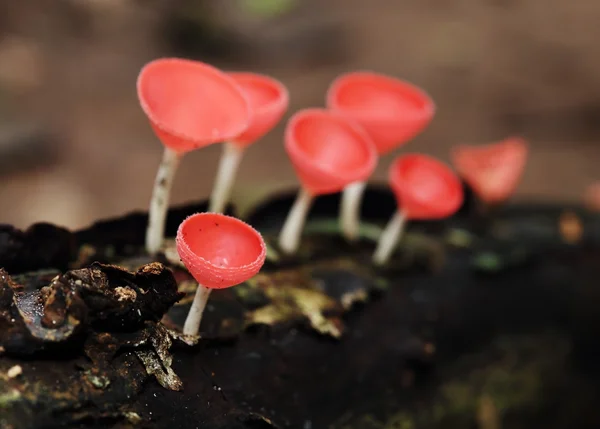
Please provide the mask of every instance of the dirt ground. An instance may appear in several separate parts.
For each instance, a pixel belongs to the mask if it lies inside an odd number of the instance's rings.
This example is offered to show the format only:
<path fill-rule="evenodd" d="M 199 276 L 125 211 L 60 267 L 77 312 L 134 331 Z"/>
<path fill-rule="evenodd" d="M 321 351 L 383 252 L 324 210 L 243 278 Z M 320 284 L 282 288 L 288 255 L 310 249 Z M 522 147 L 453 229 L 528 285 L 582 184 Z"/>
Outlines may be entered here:
<path fill-rule="evenodd" d="M 226 29 L 241 42 L 212 62 L 225 68 L 255 70 L 275 76 L 289 87 L 291 98 L 290 113 L 300 108 L 322 105 L 327 85 L 341 72 L 357 69 L 370 69 L 408 79 L 426 89 L 438 104 L 438 113 L 430 129 L 399 151 L 422 151 L 446 159 L 452 144 L 489 142 L 518 133 L 531 140 L 532 156 L 517 197 L 579 201 L 586 185 L 600 177 L 600 59 L 596 54 L 600 31 L 600 3 L 593 0 L 528 2 L 520 0 L 327 0 L 304 0 L 287 16 L 275 18 L 250 18 L 240 13 L 234 0 L 209 0 L 219 29 Z M 50 221 L 73 228 L 85 226 L 95 219 L 146 208 L 162 150 L 138 104 L 134 85 L 142 64 L 159 56 L 180 54 L 161 29 L 170 3 L 164 0 L 62 0 L 54 2 L 0 0 L 0 130 L 11 130 L 18 125 L 41 127 L 54 135 L 54 152 L 32 151 L 43 159 L 36 166 L 9 173 L 10 157 L 5 157 L 0 175 L 0 221 L 24 227 L 35 221 Z M 247 204 L 274 191 L 294 186 L 296 181 L 281 143 L 283 124 L 248 151 L 237 180 L 234 198 Z M 186 156 L 176 179 L 171 202 L 178 203 L 208 196 L 221 147 L 217 145 Z M 373 180 L 384 180 L 393 155 L 384 157 Z"/>

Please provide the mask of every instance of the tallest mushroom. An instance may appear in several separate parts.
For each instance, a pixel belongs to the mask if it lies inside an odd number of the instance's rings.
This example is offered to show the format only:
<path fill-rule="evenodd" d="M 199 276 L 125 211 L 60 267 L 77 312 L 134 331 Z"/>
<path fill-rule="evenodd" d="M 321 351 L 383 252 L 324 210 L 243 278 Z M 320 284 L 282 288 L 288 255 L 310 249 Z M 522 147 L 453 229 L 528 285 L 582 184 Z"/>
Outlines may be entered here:
<path fill-rule="evenodd" d="M 142 68 L 137 81 L 137 91 L 141 106 L 148 118 L 152 128 L 164 146 L 163 157 L 157 174 L 150 204 L 149 219 L 146 237 L 146 251 L 153 256 L 160 250 L 164 239 L 164 231 L 170 192 L 173 180 L 181 158 L 187 152 L 236 137 L 247 129 L 250 119 L 250 107 L 247 99 L 232 77 L 210 65 L 196 61 L 173 58 L 166 58 L 152 61 Z"/>
<path fill-rule="evenodd" d="M 434 116 L 435 106 L 431 98 L 422 90 L 411 83 L 388 76 L 372 72 L 361 71 L 342 74 L 331 84 L 327 94 L 327 108 L 344 115 L 361 125 L 371 138 L 380 156 L 388 153 L 411 140 L 425 129 Z M 343 191 L 340 215 L 340 221 L 343 234 L 349 240 L 354 240 L 358 237 L 359 225 L 359 211 L 366 184 L 363 180 L 348 185 Z"/>

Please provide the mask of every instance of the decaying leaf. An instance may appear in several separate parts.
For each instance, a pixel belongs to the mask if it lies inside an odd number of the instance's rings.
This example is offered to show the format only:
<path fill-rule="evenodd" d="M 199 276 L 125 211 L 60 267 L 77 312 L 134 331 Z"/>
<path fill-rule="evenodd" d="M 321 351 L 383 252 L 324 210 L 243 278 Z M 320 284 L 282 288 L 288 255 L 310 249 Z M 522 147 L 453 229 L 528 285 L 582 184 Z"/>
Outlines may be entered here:
<path fill-rule="evenodd" d="M 143 364 L 148 374 L 153 375 L 162 386 L 167 389 L 178 391 L 183 388 L 183 384 L 181 380 L 171 367 L 173 358 L 169 351 L 173 343 L 173 339 L 184 341 L 189 345 L 194 345 L 198 339 L 190 336 L 184 336 L 172 331 L 159 323 L 151 333 L 146 342 L 150 343 L 152 349 L 135 350 L 136 354 Z"/>
<path fill-rule="evenodd" d="M 183 385 L 180 379 L 170 366 L 165 366 L 165 363 L 157 352 L 153 350 L 136 351 L 135 353 L 144 365 L 148 374 L 153 375 L 162 386 L 167 389 L 178 391 L 182 389 Z"/>
<path fill-rule="evenodd" d="M 265 292 L 271 300 L 271 304 L 253 311 L 247 314 L 247 325 L 260 324 L 272 325 L 296 318 L 306 318 L 310 323 L 311 327 L 322 334 L 329 335 L 335 338 L 340 338 L 343 330 L 342 324 L 338 317 L 324 316 L 324 312 L 340 310 L 337 303 L 334 300 L 319 292 L 308 289 L 304 289 L 289 287 L 279 289 L 275 287 L 268 287 Z"/>
<path fill-rule="evenodd" d="M 269 274 L 259 274 L 236 292 L 240 297 L 247 297 L 259 291 L 267 298 L 267 304 L 246 313 L 246 326 L 257 324 L 273 325 L 287 321 L 306 320 L 313 329 L 324 335 L 340 338 L 344 330 L 341 316 L 357 302 L 367 301 L 370 292 L 377 287 L 363 277 L 355 263 L 341 259 L 337 261 L 330 261 L 326 264 L 313 264 L 302 270 L 292 269 Z"/>

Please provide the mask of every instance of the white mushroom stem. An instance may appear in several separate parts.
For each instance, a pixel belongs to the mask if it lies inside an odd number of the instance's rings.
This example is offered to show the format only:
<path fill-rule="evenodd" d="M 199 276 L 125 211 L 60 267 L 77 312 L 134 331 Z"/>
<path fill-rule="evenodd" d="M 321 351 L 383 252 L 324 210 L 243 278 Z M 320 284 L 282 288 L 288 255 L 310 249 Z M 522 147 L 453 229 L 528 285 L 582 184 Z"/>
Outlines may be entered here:
<path fill-rule="evenodd" d="M 244 148 L 228 141 L 223 144 L 223 149 L 215 181 L 210 199 L 210 203 L 209 212 L 222 213 L 225 209 L 230 198 L 232 188 L 238 168 L 244 153 Z"/>
<path fill-rule="evenodd" d="M 198 335 L 203 313 L 212 289 L 204 287 L 203 285 L 199 284 L 196 291 L 194 299 L 183 327 L 183 334 L 188 335 Z"/>
<path fill-rule="evenodd" d="M 404 214 L 398 210 L 387 224 L 380 237 L 375 251 L 373 255 L 373 263 L 380 266 L 385 265 L 393 253 L 393 252 L 401 238 L 404 231 L 405 221 L 406 220 Z"/>
<path fill-rule="evenodd" d="M 181 158 L 180 154 L 168 148 L 165 148 L 163 155 L 156 177 L 149 210 L 149 220 L 146 235 L 146 250 L 151 255 L 155 255 L 161 249 L 164 238 L 165 225 L 170 193 L 175 175 Z"/>
<path fill-rule="evenodd" d="M 367 183 L 365 182 L 356 182 L 347 186 L 343 191 L 342 196 L 340 214 L 340 223 L 343 236 L 349 241 L 354 241 L 359 237 L 360 221 L 360 210 L 362 200 Z"/>
<path fill-rule="evenodd" d="M 279 236 L 279 246 L 282 251 L 287 254 L 292 254 L 296 252 L 299 246 L 301 236 L 307 216 L 313 201 L 313 196 L 302 187 L 287 217 Z"/>

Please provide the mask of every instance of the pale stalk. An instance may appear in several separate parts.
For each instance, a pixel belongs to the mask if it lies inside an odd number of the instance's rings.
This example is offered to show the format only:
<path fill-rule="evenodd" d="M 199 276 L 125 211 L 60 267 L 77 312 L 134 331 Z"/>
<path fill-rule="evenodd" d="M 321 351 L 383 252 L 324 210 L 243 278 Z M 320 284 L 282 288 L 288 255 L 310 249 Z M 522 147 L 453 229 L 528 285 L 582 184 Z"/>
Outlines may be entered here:
<path fill-rule="evenodd" d="M 221 156 L 217 173 L 210 199 L 210 203 L 209 212 L 222 213 L 225 209 L 230 198 L 231 192 L 238 168 L 244 153 L 244 148 L 231 142 L 225 142 L 223 145 L 223 151 Z"/>
<path fill-rule="evenodd" d="M 367 184 L 366 182 L 356 182 L 349 185 L 343 190 L 341 203 L 340 216 L 340 223 L 343 236 L 349 241 L 355 241 L 359 238 L 360 220 L 360 211 L 362 200 Z"/>
<path fill-rule="evenodd" d="M 158 253 L 162 246 L 164 238 L 167 211 L 169 204 L 169 199 L 174 177 L 180 163 L 181 155 L 166 147 L 155 179 L 154 187 L 150 203 L 148 224 L 146 234 L 146 251 L 151 255 Z"/>
<path fill-rule="evenodd" d="M 196 291 L 194 299 L 184 324 L 183 330 L 183 334 L 188 335 L 198 335 L 203 313 L 212 289 L 203 286 L 199 284 Z"/>
<path fill-rule="evenodd" d="M 405 221 L 405 217 L 402 212 L 398 210 L 387 224 L 380 237 L 375 251 L 373 255 L 373 263 L 380 266 L 385 265 L 393 253 L 393 252 L 401 238 L 404 231 Z"/>
<path fill-rule="evenodd" d="M 287 217 L 279 236 L 279 246 L 282 251 L 287 254 L 292 254 L 296 252 L 299 246 L 300 240 L 305 222 L 314 197 L 303 188 L 301 188 L 293 205 Z"/>

